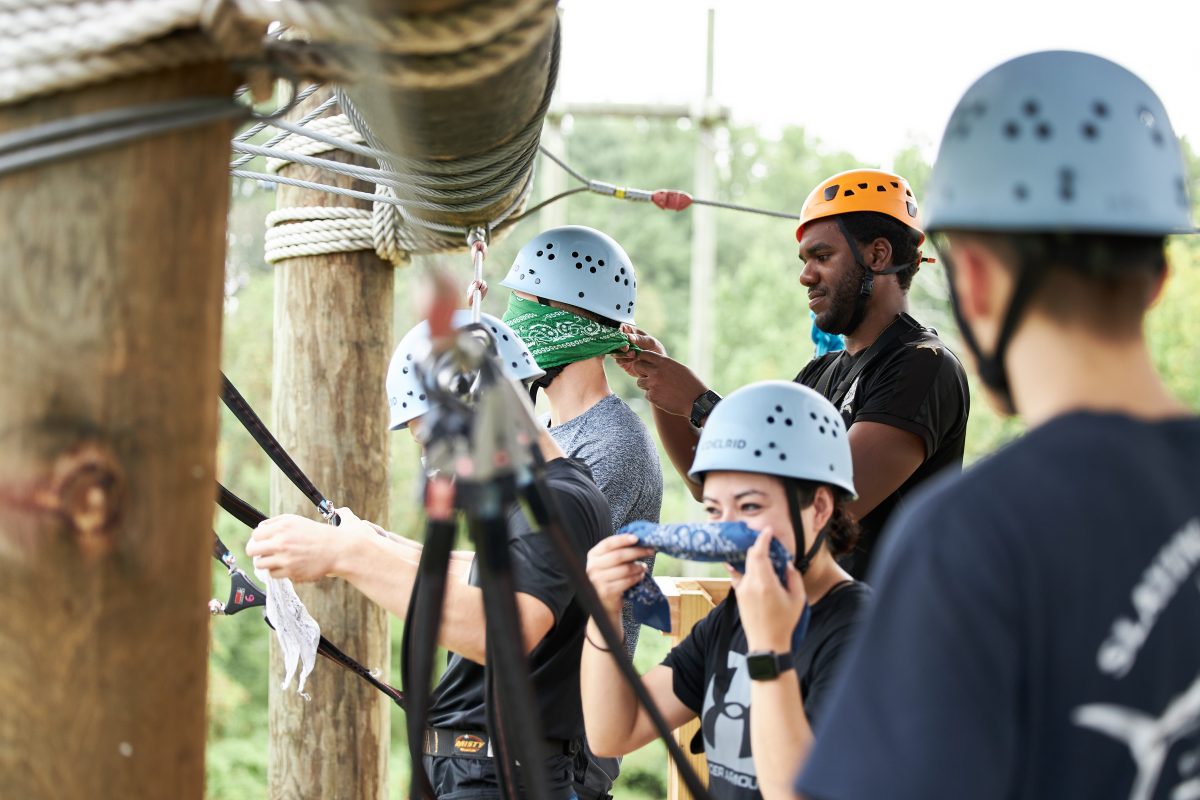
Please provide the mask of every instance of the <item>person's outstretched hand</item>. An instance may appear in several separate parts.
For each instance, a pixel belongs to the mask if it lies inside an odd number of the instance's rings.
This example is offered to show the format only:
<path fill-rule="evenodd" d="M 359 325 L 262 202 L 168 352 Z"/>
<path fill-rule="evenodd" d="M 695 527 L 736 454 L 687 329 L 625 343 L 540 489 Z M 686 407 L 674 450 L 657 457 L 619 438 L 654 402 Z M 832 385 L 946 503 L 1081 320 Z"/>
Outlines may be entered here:
<path fill-rule="evenodd" d="M 255 568 L 264 570 L 274 579 L 288 578 L 296 582 L 316 581 L 336 573 L 339 561 L 349 549 L 359 545 L 364 538 L 378 535 L 348 508 L 338 508 L 341 524 L 337 527 L 292 514 L 284 514 L 265 520 L 257 526 L 246 548 L 247 555 L 253 558 Z"/>

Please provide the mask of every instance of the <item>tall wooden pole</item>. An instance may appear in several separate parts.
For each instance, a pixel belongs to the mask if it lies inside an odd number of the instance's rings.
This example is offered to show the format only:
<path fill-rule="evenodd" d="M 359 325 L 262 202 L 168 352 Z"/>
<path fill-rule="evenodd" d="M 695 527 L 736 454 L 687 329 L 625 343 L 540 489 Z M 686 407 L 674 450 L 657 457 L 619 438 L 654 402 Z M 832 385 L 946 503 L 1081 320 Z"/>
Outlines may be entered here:
<path fill-rule="evenodd" d="M 203 798 L 211 534 L 226 215 L 229 195 L 228 156 L 233 123 L 226 121 L 148 138 L 0 177 L 0 334 L 4 355 L 0 389 L 0 692 L 0 795 L 22 799 L 89 798 Z M 122 81 L 0 109 L 0 133 L 93 111 L 199 95 L 230 96 L 237 82 L 223 65 L 211 64 Z"/>
<path fill-rule="evenodd" d="M 385 376 L 392 345 L 393 267 L 370 251 L 287 259 L 276 266 L 274 327 L 273 430 L 285 448 L 333 503 L 351 507 L 362 518 L 384 523 L 388 517 L 388 442 Z M 366 800 L 386 798 L 389 716 L 386 698 L 361 680 L 320 660 L 306 687 L 312 702 L 278 688 L 283 669 L 280 651 L 272 639 L 271 661 L 269 797 Z M 328 637 L 360 662 L 386 671 L 389 662 L 387 613 L 339 579 L 298 588 L 299 594 Z M 278 191 L 277 207 L 324 206 L 370 207 L 361 201 L 282 185 Z M 271 512 L 316 516 L 313 506 L 276 470 L 271 479 Z M 292 164 L 281 174 L 371 192 L 374 185 Z M 299 117 L 329 96 L 322 89 L 292 114 Z M 338 151 L 323 156 L 349 161 L 356 158 Z"/>
<path fill-rule="evenodd" d="M 690 288 L 689 362 L 694 371 L 705 381 L 712 381 L 712 303 L 716 256 L 716 225 L 715 210 L 710 206 L 696 205 L 691 207 L 692 229 Z M 714 198 L 716 194 L 715 160 L 716 154 L 715 128 L 717 124 L 713 110 L 714 39 L 715 11 L 709 8 L 707 20 L 707 46 L 705 94 L 700 113 L 692 115 L 697 125 L 697 139 L 694 160 L 694 195 L 703 198 Z"/>

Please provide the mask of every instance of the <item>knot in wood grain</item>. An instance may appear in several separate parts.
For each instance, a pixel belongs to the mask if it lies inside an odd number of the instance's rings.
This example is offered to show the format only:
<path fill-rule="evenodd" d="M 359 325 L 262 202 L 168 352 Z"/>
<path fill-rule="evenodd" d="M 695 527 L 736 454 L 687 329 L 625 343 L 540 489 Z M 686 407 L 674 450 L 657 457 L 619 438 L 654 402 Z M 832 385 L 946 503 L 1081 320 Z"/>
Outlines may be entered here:
<path fill-rule="evenodd" d="M 113 534 L 124 512 L 126 491 L 124 475 L 116 459 L 107 447 L 96 443 L 83 443 L 61 454 L 55 459 L 49 490 L 53 506 L 72 527 L 79 540 L 81 548 L 94 556 L 111 550 Z"/>

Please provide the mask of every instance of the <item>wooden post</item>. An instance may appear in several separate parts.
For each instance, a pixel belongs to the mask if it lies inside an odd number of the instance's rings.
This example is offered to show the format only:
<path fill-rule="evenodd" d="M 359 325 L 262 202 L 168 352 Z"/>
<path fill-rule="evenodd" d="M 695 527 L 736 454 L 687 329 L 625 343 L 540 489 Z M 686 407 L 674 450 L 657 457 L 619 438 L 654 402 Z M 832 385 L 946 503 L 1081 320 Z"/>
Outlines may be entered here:
<path fill-rule="evenodd" d="M 232 120 L 143 139 L 0 176 L 0 277 L 0 334 L 5 358 L 0 390 L 0 693 L 0 794 L 25 800 L 92 798 L 203 798 L 211 537 L 226 214 L 229 196 L 228 159 Z M 202 95 L 231 97 L 237 81 L 223 64 L 208 63 L 0 107 L 0 133 L 93 111 Z"/>
<path fill-rule="evenodd" d="M 716 248 L 716 216 L 714 207 L 703 205 L 691 206 L 692 226 L 689 329 L 688 334 L 690 367 L 705 381 L 712 381 L 713 286 L 715 278 Z M 697 127 L 694 160 L 694 195 L 709 200 L 716 196 L 716 127 L 720 121 L 720 112 L 713 107 L 714 46 L 715 11 L 709 8 L 707 20 L 706 82 L 703 104 L 698 113 L 693 113 L 692 118 Z"/>
<path fill-rule="evenodd" d="M 725 598 L 730 589 L 729 579 L 702 579 L 661 577 L 655 579 L 667 598 L 670 610 L 671 632 L 667 634 L 673 647 L 682 642 L 697 623 Z M 689 749 L 691 741 L 699 729 L 699 719 L 684 724 L 674 732 L 674 738 L 683 750 L 692 766 L 706 783 L 708 773 L 707 762 L 704 754 L 692 754 Z M 692 800 L 692 796 L 683 782 L 674 761 L 668 761 L 668 800 Z"/>
<path fill-rule="evenodd" d="M 351 507 L 362 518 L 385 523 L 388 518 L 388 440 L 385 376 L 393 342 L 393 267 L 369 251 L 288 259 L 277 264 L 275 275 L 273 431 L 300 466 L 335 505 Z M 271 652 L 269 797 L 366 800 L 386 798 L 390 708 L 385 697 L 361 680 L 320 660 L 305 689 L 313 698 L 308 703 L 293 690 L 280 692 L 279 681 L 283 674 L 281 655 L 273 638 Z M 387 671 L 389 661 L 388 614 L 342 581 L 329 580 L 297 590 L 327 637 L 365 665 Z M 277 469 L 271 477 L 271 514 L 294 513 L 319 518 L 312 506 Z M 369 207 L 365 202 L 311 190 L 280 186 L 277 207 L 322 206 Z M 371 184 L 297 165 L 288 165 L 281 174 L 364 191 L 374 191 Z M 322 89 L 292 114 L 299 117 L 329 96 Z M 322 157 L 350 161 L 355 157 L 335 151 Z"/>

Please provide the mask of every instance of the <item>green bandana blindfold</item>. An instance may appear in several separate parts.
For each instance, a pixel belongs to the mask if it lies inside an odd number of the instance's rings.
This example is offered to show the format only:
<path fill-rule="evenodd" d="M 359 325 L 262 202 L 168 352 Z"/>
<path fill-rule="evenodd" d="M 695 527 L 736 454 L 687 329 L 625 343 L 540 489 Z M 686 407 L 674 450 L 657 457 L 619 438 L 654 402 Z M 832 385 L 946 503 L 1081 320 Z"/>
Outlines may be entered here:
<path fill-rule="evenodd" d="M 514 293 L 510 295 L 509 303 L 503 319 L 525 343 L 540 368 L 545 370 L 618 351 L 627 346 L 636 349 L 625 335 L 618 330 L 588 319 L 571 312 L 522 298 Z"/>

